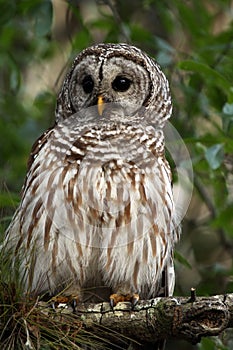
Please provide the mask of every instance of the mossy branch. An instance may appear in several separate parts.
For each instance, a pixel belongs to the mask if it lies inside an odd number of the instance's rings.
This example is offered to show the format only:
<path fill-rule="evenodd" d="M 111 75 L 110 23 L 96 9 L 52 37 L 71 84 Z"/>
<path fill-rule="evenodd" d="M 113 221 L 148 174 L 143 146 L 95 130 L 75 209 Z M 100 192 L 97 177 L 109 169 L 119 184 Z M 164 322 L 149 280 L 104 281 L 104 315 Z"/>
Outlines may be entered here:
<path fill-rule="evenodd" d="M 50 317 L 59 318 L 64 323 L 67 317 L 72 317 L 73 321 L 82 325 L 82 329 L 95 335 L 99 338 L 108 339 L 113 343 L 122 342 L 125 338 L 130 338 L 139 343 L 154 342 L 160 339 L 173 337 L 177 338 L 184 339 L 194 344 L 200 341 L 202 337 L 213 336 L 219 334 L 226 329 L 233 326 L 233 294 L 227 294 L 208 297 L 196 297 L 191 294 L 191 298 L 183 297 L 158 298 L 146 301 L 140 301 L 132 311 L 130 303 L 120 303 L 112 310 L 107 302 L 96 304 L 80 304 L 74 313 L 71 307 L 59 308 L 51 311 L 45 303 L 39 302 L 37 307 Z"/>

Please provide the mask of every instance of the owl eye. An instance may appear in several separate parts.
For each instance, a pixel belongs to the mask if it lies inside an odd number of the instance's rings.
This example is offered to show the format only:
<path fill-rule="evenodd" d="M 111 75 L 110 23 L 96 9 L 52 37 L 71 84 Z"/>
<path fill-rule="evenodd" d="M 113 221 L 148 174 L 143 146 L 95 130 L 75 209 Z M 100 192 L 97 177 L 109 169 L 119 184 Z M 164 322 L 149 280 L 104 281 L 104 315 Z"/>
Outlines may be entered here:
<path fill-rule="evenodd" d="M 131 84 L 131 80 L 128 79 L 128 78 L 121 76 L 117 76 L 112 83 L 112 87 L 115 91 L 119 92 L 123 92 L 128 90 Z"/>
<path fill-rule="evenodd" d="M 86 75 L 82 81 L 82 83 L 81 84 L 85 93 L 91 93 L 93 90 L 94 86 L 94 82 L 91 76 L 92 75 Z"/>

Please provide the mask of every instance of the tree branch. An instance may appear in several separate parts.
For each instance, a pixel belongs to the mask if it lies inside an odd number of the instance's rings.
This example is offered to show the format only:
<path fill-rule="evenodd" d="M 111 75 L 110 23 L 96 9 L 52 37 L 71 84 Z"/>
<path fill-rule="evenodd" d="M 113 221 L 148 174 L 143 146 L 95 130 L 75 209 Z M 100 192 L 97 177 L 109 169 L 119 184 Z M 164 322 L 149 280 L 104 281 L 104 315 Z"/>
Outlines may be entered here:
<path fill-rule="evenodd" d="M 195 298 L 192 294 L 192 298 L 182 297 L 158 298 L 146 301 L 140 301 L 132 311 L 130 303 L 120 303 L 112 310 L 107 302 L 96 304 L 78 304 L 75 314 L 71 307 L 61 308 L 55 309 L 53 318 L 59 317 L 64 322 L 67 317 L 71 317 L 76 322 L 82 323 L 82 329 L 89 331 L 101 338 L 110 340 L 115 343 L 121 342 L 124 337 L 130 338 L 139 343 L 150 342 L 154 342 L 160 339 L 173 337 L 177 338 L 184 339 L 194 344 L 200 341 L 202 337 L 218 335 L 224 330 L 233 326 L 233 294 L 219 295 L 208 297 L 199 297 Z M 38 306 L 43 312 L 51 315 L 51 309 L 45 306 L 45 302 L 39 302 Z"/>

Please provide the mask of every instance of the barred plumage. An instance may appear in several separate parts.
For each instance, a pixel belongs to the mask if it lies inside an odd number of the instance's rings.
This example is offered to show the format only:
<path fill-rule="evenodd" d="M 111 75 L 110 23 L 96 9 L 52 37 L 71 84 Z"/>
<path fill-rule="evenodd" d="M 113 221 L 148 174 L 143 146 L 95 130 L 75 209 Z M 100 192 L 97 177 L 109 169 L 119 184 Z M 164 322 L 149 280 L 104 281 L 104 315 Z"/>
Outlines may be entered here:
<path fill-rule="evenodd" d="M 92 287 L 105 286 L 115 293 L 125 295 L 139 293 L 141 298 L 155 297 L 160 294 L 172 295 L 174 286 L 173 247 L 179 236 L 179 229 L 173 199 L 170 168 L 164 154 L 164 141 L 163 128 L 166 120 L 170 117 L 172 109 L 171 99 L 167 80 L 157 64 L 153 60 L 136 48 L 125 44 L 100 44 L 85 50 L 77 56 L 70 71 L 67 75 L 57 101 L 56 118 L 55 126 L 43 134 L 33 147 L 29 162 L 29 167 L 23 190 L 22 200 L 9 228 L 6 237 L 7 246 L 13 247 L 15 257 L 20 257 L 20 270 L 24 280 L 26 289 L 38 294 L 46 292 L 53 294 L 65 290 L 66 294 L 82 295 L 82 290 Z M 100 99 L 106 103 L 99 114 Z M 102 289 L 98 296 L 103 298 Z"/>

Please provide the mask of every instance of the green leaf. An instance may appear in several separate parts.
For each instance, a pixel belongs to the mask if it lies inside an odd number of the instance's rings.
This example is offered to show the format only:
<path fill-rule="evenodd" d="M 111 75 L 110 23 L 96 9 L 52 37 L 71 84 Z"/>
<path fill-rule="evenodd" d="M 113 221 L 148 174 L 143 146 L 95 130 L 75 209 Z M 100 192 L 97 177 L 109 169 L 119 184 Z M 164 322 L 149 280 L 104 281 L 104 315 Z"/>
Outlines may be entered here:
<path fill-rule="evenodd" d="M 222 144 L 217 144 L 205 150 L 205 157 L 210 167 L 214 170 L 216 170 L 221 164 L 223 160 L 224 154 L 224 149 Z"/>
<path fill-rule="evenodd" d="M 21 81 L 21 74 L 17 65 L 12 61 L 11 67 L 10 78 L 10 84 L 11 90 L 17 92 L 19 90 Z"/>
<path fill-rule="evenodd" d="M 217 71 L 209 66 L 203 63 L 191 60 L 184 60 L 186 61 L 181 61 L 178 65 L 181 69 L 198 73 L 204 77 L 206 79 L 210 80 L 213 84 L 214 85 L 224 90 L 224 91 L 227 95 L 230 101 L 233 101 L 233 93 L 232 86 L 228 80 L 221 74 Z"/>
<path fill-rule="evenodd" d="M 15 0 L 7 1 L 1 0 L 0 3 L 1 12 L 0 19 L 0 24 L 1 26 L 7 23 L 8 22 L 15 16 L 17 8 L 17 4 Z"/>
<path fill-rule="evenodd" d="M 44 90 L 46 91 L 41 91 L 35 98 L 34 103 L 34 107 L 35 105 L 38 109 L 42 110 L 42 108 L 52 105 L 52 104 L 55 105 L 55 98 L 54 93 L 48 90 Z"/>
<path fill-rule="evenodd" d="M 177 251 L 175 251 L 174 254 L 175 259 L 184 266 L 188 267 L 186 268 L 192 269 L 192 267 L 189 262 L 185 259 L 183 255 L 182 255 Z"/>
<path fill-rule="evenodd" d="M 228 204 L 228 206 L 219 213 L 215 220 L 213 220 L 212 224 L 214 228 L 224 228 L 228 234 L 232 239 L 233 235 L 232 229 L 233 225 L 233 219 L 232 215 L 233 209 L 233 204 L 231 203 L 232 204 Z"/>
<path fill-rule="evenodd" d="M 202 338 L 201 342 L 202 343 L 198 345 L 198 349 L 201 350 L 216 350 L 215 343 L 213 339 L 207 338 Z"/>
<path fill-rule="evenodd" d="M 53 9 L 52 4 L 50 0 L 44 0 L 36 7 L 35 18 L 35 32 L 37 36 L 37 37 L 41 37 L 46 36 L 49 32 L 50 34 L 51 29 L 53 14 Z"/>
<path fill-rule="evenodd" d="M 9 193 L 0 193 L 0 208 L 9 207 L 17 207 L 17 206 L 19 202 L 19 195 L 15 193 L 11 192 Z"/>
<path fill-rule="evenodd" d="M 229 104 L 231 103 L 225 103 L 225 105 L 223 107 L 223 113 L 227 115 L 233 115 L 233 103 Z"/>
<path fill-rule="evenodd" d="M 172 53 L 173 54 L 175 53 L 175 49 L 167 42 L 169 41 L 166 41 L 163 39 L 159 37 L 155 37 L 157 38 L 155 40 L 157 45 L 160 50 Z"/>

